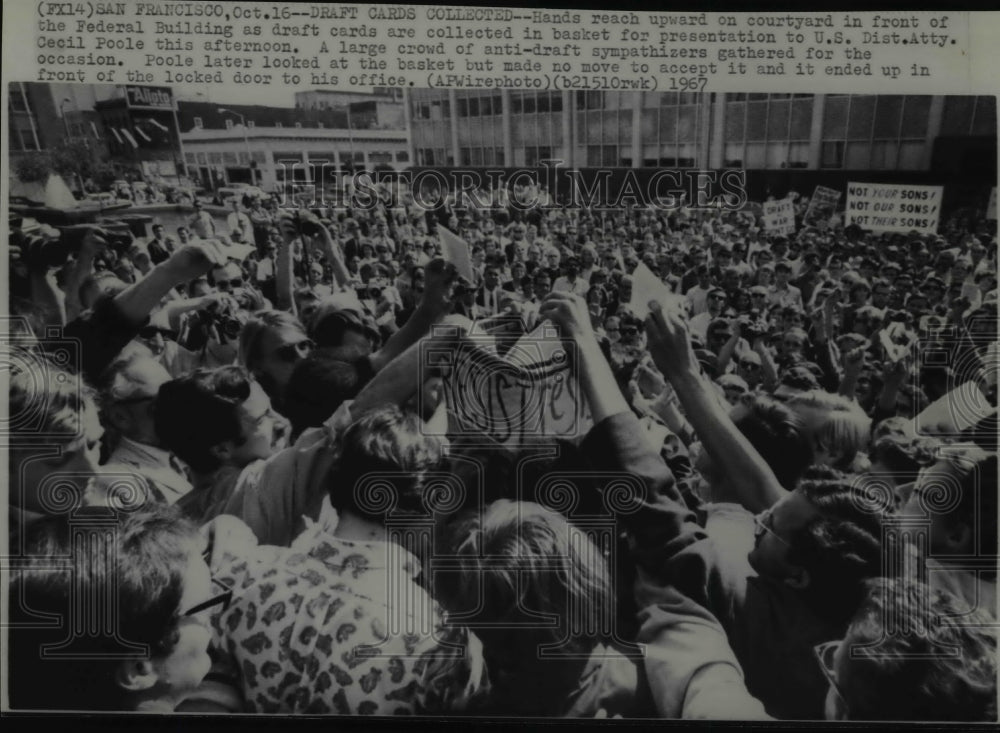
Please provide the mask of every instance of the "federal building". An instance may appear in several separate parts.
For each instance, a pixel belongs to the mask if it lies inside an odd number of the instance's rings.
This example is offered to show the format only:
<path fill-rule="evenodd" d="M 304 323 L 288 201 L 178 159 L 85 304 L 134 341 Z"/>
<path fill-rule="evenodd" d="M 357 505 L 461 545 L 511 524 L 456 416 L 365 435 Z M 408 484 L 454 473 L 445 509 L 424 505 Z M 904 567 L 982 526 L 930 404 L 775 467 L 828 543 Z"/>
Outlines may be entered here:
<path fill-rule="evenodd" d="M 409 90 L 407 101 L 413 163 L 418 166 L 463 166 L 534 167 L 544 160 L 558 160 L 569 168 L 663 168 L 777 170 L 784 169 L 930 172 L 940 167 L 969 170 L 996 164 L 996 97 L 979 96 L 717 93 L 623 91 Z"/>

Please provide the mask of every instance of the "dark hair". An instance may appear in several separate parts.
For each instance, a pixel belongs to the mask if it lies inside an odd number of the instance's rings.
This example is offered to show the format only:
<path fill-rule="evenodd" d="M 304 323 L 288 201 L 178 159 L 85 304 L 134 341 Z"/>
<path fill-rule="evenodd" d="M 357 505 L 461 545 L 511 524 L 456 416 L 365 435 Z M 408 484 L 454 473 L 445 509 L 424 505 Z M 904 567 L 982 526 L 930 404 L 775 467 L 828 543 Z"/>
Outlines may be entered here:
<path fill-rule="evenodd" d="M 156 433 L 166 447 L 197 472 L 210 472 L 222 465 L 211 449 L 230 439 L 240 445 L 245 441 L 238 407 L 250 397 L 252 378 L 245 368 L 237 366 L 226 366 L 215 369 L 199 369 L 188 375 L 168 382 L 161 386 L 154 405 L 154 425 Z"/>
<path fill-rule="evenodd" d="M 127 706 L 126 693 L 114 679 L 121 661 L 142 653 L 142 644 L 151 658 L 169 655 L 180 637 L 177 628 L 187 563 L 199 549 L 198 530 L 173 507 L 151 504 L 136 513 L 121 513 L 111 532 L 88 531 L 81 517 L 93 512 L 96 521 L 109 519 L 108 509 L 81 509 L 69 515 L 46 516 L 28 525 L 23 538 L 24 564 L 12 573 L 11 590 L 11 620 L 18 630 L 9 637 L 10 692 L 12 706 L 21 709 L 60 709 L 119 710 Z M 80 611 L 76 604 L 99 599 L 112 602 L 93 611 L 104 615 L 101 635 L 82 634 L 69 639 L 70 645 L 64 646 L 70 624 L 39 625 L 39 613 L 67 619 Z M 42 645 L 57 647 L 52 656 L 42 657 Z M 113 629 L 107 629 L 110 618 L 116 622 Z M 81 529 L 89 541 L 81 542 Z"/>
<path fill-rule="evenodd" d="M 395 511 L 412 514 L 427 515 L 423 500 L 427 474 L 444 466 L 443 442 L 435 436 L 425 435 L 425 425 L 418 415 L 395 406 L 387 406 L 369 411 L 350 425 L 343 433 L 335 448 L 336 454 L 330 474 L 329 491 L 332 505 L 339 511 L 346 510 L 372 521 L 383 522 L 386 516 Z"/>
<path fill-rule="evenodd" d="M 949 592 L 928 587 L 914 580 L 878 578 L 867 583 L 867 592 L 851 623 L 843 644 L 848 645 L 838 669 L 838 680 L 851 718 L 860 720 L 953 721 L 997 721 L 997 640 L 995 623 L 984 611 L 963 609 L 964 604 Z M 890 618 L 898 626 L 895 634 L 885 627 Z M 913 629 L 913 633 L 901 633 L 899 629 Z"/>
<path fill-rule="evenodd" d="M 807 601 L 820 616 L 837 626 L 846 624 L 859 605 L 865 592 L 864 581 L 883 574 L 883 528 L 885 510 L 872 502 L 862 483 L 827 466 L 819 466 L 808 469 L 796 488 L 821 514 L 795 531 L 789 538 L 789 561 L 806 568 L 810 572 L 811 580 L 804 592 Z"/>
<path fill-rule="evenodd" d="M 779 386 L 786 386 L 793 389 L 804 391 L 808 391 L 815 390 L 820 388 L 818 381 L 813 373 L 807 368 L 798 365 L 785 370 L 781 375 L 779 379 Z"/>
<path fill-rule="evenodd" d="M 802 420 L 794 411 L 777 400 L 761 395 L 756 395 L 747 404 L 748 410 L 735 424 L 772 470 L 780 484 L 787 489 L 792 489 L 807 467 L 812 464 L 813 450 Z"/>
<path fill-rule="evenodd" d="M 320 426 L 335 413 L 344 401 L 355 397 L 366 383 L 367 370 L 363 369 L 358 360 L 347 360 L 319 351 L 298 362 L 292 372 L 285 390 L 283 404 L 285 416 L 291 421 L 293 436 L 297 436 L 307 428 Z"/>

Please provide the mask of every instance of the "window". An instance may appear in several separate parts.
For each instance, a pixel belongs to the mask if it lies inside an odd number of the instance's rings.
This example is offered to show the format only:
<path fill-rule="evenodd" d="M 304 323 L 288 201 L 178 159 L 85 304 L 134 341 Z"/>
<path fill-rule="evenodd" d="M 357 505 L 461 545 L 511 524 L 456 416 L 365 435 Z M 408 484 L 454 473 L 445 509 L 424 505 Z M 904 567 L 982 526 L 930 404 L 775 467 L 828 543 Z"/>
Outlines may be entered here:
<path fill-rule="evenodd" d="M 22 88 L 11 83 L 9 86 L 9 97 L 11 110 L 15 112 L 26 112 L 30 113 L 30 110 L 27 99 Z"/>
<path fill-rule="evenodd" d="M 409 156 L 407 151 L 400 151 L 395 154 L 396 162 L 409 162 Z"/>

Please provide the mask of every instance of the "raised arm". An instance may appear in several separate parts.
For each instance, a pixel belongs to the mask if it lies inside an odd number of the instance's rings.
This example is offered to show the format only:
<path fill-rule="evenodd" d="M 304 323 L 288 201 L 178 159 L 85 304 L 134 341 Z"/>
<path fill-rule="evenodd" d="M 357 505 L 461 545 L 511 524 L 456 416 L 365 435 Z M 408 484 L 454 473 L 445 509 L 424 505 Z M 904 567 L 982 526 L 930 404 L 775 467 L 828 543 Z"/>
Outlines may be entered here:
<path fill-rule="evenodd" d="M 786 492 L 780 485 L 773 471 L 738 429 L 718 400 L 711 383 L 701 374 L 689 339 L 686 325 L 679 313 L 671 311 L 665 312 L 657 303 L 650 303 L 652 311 L 646 322 L 649 348 L 654 361 L 662 373 L 672 384 L 684 408 L 687 418 L 713 461 L 727 476 L 728 482 L 746 508 L 754 512 L 761 511 L 777 502 Z"/>
<path fill-rule="evenodd" d="M 451 292 L 456 274 L 454 267 L 439 258 L 429 263 L 425 269 L 425 292 L 407 321 L 386 342 L 380 350 L 371 355 L 370 359 L 373 369 L 378 372 L 429 332 L 432 326 L 444 317 L 451 309 Z"/>

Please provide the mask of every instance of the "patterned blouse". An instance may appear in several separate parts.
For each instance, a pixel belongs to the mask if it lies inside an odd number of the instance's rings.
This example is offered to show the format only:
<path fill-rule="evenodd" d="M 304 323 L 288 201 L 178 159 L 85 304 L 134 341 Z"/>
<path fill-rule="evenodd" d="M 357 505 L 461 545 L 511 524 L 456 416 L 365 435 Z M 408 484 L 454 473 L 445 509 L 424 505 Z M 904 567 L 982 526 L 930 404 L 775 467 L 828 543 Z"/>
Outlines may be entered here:
<path fill-rule="evenodd" d="M 240 557 L 227 554 L 214 577 L 235 590 L 229 609 L 213 617 L 215 642 L 239 671 L 248 712 L 365 715 L 403 715 L 461 711 L 480 704 L 489 687 L 480 641 L 464 628 L 448 626 L 444 613 L 416 581 L 421 569 L 416 557 L 394 542 L 351 542 L 333 536 L 338 517 L 327 501 L 319 518 L 288 547 L 260 546 Z"/>

